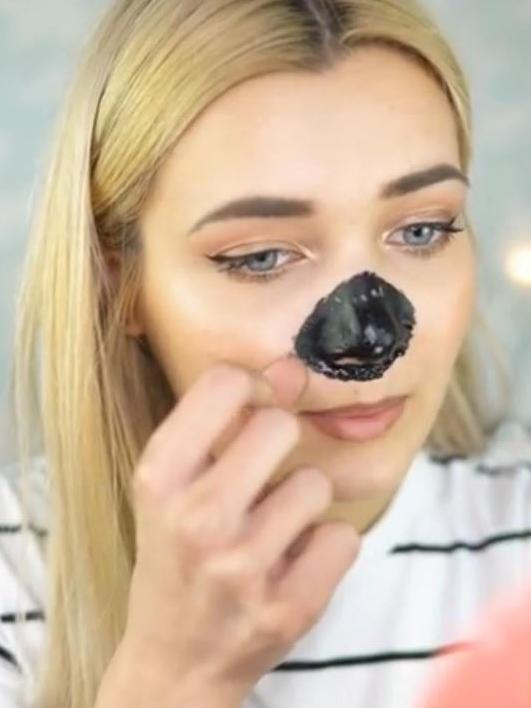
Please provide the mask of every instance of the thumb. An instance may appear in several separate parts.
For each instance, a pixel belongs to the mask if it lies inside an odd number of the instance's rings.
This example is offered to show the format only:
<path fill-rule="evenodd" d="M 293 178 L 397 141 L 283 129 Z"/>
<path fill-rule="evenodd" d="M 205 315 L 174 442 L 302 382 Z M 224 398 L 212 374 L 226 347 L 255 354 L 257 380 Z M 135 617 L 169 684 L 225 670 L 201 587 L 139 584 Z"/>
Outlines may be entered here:
<path fill-rule="evenodd" d="M 284 408 L 289 409 L 295 406 L 305 391 L 308 384 L 308 372 L 307 368 L 302 361 L 295 356 L 290 354 L 277 359 L 261 370 L 261 374 L 271 385 L 275 392 L 276 401 L 278 405 Z"/>

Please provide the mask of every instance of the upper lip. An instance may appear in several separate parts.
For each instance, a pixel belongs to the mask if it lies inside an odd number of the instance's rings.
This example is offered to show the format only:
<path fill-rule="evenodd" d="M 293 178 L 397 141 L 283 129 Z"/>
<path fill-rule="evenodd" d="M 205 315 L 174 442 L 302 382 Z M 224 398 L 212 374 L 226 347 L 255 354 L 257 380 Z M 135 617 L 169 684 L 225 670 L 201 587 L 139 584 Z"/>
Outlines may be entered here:
<path fill-rule="evenodd" d="M 368 404 L 360 404 L 320 410 L 311 410 L 301 411 L 302 414 L 313 414 L 320 415 L 325 414 L 341 416 L 357 416 L 375 414 L 384 410 L 405 400 L 406 396 L 395 396 L 386 398 L 376 402 Z"/>

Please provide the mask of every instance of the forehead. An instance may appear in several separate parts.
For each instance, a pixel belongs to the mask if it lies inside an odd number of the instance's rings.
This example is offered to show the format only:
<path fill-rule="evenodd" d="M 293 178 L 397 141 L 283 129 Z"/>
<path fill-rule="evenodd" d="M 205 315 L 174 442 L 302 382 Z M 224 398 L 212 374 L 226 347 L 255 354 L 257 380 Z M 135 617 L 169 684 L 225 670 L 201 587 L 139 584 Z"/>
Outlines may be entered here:
<path fill-rule="evenodd" d="M 156 187 L 157 194 L 177 197 L 185 210 L 190 209 L 194 214 L 218 201 L 252 193 L 286 194 L 319 200 L 364 199 L 377 192 L 381 184 L 407 173 L 438 163 L 460 164 L 455 121 L 448 99 L 433 78 L 414 60 L 392 49 L 365 47 L 321 75 L 298 72 L 282 72 L 254 78 L 234 87 L 207 107 L 184 134 L 158 176 Z"/>

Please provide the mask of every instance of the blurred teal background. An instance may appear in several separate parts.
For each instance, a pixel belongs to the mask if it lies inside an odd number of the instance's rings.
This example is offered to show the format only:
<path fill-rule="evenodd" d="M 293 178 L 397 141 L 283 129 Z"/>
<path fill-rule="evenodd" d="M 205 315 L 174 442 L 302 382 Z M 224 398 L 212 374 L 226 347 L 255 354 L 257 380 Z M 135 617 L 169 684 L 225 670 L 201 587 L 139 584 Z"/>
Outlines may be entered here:
<path fill-rule="evenodd" d="M 472 214 L 476 227 L 480 250 L 481 303 L 490 323 L 496 327 L 514 373 L 514 388 L 511 409 L 513 414 L 531 423 L 531 286 L 519 285 L 509 276 L 506 261 L 512 248 L 531 244 L 531 0 L 425 0 L 427 6 L 433 10 L 460 57 L 469 76 L 475 107 L 475 160 L 473 170 Z M 82 44 L 109 0 L 0 0 L 0 368 L 0 394 L 5 398 L 13 322 L 13 302 L 26 242 L 29 214 L 35 181 L 42 170 L 52 126 L 66 83 L 75 64 Z M 5 403 L 0 408 L 0 431 L 5 428 Z M 6 445 L 1 444 L 0 457 L 10 456 Z M 521 261 L 520 268 L 531 269 L 530 263 Z"/>

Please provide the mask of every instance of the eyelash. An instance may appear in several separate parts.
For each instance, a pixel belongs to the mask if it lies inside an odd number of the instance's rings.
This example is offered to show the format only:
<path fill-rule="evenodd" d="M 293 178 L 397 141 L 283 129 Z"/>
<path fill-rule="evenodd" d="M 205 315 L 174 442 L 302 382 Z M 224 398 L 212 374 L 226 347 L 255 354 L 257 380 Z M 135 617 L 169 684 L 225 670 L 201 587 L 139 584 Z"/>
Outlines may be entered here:
<path fill-rule="evenodd" d="M 284 267 L 275 271 L 265 272 L 261 275 L 245 273 L 242 269 L 251 259 L 273 253 L 287 252 L 286 249 L 268 249 L 234 257 L 221 255 L 209 258 L 212 262 L 227 264 L 225 268 L 219 268 L 220 272 L 226 272 L 232 277 L 246 281 L 263 282 L 279 277 L 288 269 Z M 457 216 L 447 222 L 417 222 L 403 227 L 400 231 L 422 227 L 431 227 L 435 231 L 441 232 L 442 236 L 432 245 L 421 247 L 406 247 L 402 249 L 416 257 L 425 258 L 431 257 L 441 250 L 454 238 L 456 234 L 461 232 L 465 229 L 455 227 Z"/>

